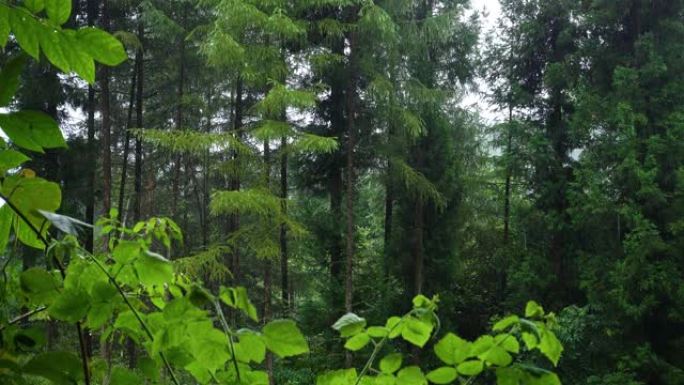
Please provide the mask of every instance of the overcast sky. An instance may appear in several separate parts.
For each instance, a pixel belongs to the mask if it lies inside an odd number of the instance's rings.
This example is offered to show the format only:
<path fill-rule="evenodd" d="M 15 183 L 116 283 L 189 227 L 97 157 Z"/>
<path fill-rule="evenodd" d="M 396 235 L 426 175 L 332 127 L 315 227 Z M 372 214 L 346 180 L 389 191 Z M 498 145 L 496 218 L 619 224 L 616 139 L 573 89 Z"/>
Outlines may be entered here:
<path fill-rule="evenodd" d="M 468 108 L 479 110 L 482 117 L 489 123 L 493 123 L 499 120 L 501 114 L 496 112 L 490 103 L 484 99 L 482 94 L 486 89 L 486 84 L 481 81 L 477 81 L 479 90 L 470 92 L 463 98 L 462 105 Z M 471 0 L 471 5 L 472 11 L 480 14 L 482 25 L 482 37 L 484 40 L 484 35 L 496 27 L 496 21 L 500 14 L 500 6 L 498 0 Z"/>

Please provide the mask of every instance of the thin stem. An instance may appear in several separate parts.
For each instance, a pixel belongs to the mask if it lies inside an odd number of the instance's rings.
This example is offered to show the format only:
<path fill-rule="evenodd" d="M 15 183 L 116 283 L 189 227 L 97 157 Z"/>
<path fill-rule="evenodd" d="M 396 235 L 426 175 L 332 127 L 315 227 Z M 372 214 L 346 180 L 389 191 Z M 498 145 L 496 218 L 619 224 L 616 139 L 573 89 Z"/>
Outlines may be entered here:
<path fill-rule="evenodd" d="M 148 338 L 152 341 L 155 340 L 149 328 L 142 319 L 137 311 L 130 302 L 122 288 L 110 274 L 104 266 L 92 255 L 88 254 L 89 258 L 93 261 L 108 278 L 110 282 L 114 285 L 127 306 L 131 310 L 138 322 L 140 324 Z M 170 364 L 164 354 L 160 350 L 159 354 L 163 362 L 175 385 L 180 385 Z"/>
<path fill-rule="evenodd" d="M 220 322 L 223 328 L 226 335 L 227 335 L 231 352 L 232 359 L 235 369 L 238 382 L 241 382 L 239 369 L 234 347 L 233 334 L 226 320 L 223 312 L 221 308 L 220 304 L 216 298 L 214 304 L 216 311 L 219 316 Z"/>
<path fill-rule="evenodd" d="M 5 325 L 0 325 L 0 330 L 4 330 L 7 326 L 15 324 L 30 317 L 47 309 L 47 306 L 40 306 L 40 307 L 20 315 L 8 321 L 9 322 Z"/>
<path fill-rule="evenodd" d="M 35 234 L 43 244 L 45 257 L 47 258 L 49 243 L 38 228 L 31 222 L 19 208 L 4 195 L 0 192 L 0 197 L 16 214 Z M 84 375 L 84 379 L 85 385 L 90 385 L 90 375 L 87 352 L 82 327 L 80 321 L 76 321 L 76 326 L 79 343 L 82 364 Z M 58 257 L 54 255 L 53 259 L 60 272 L 62 279 L 65 279 L 66 275 L 65 269 Z"/>
<path fill-rule="evenodd" d="M 403 316 L 400 321 L 395 324 L 381 340 L 377 343 L 375 345 L 373 352 L 359 374 L 354 385 L 358 385 L 365 374 L 369 371 L 377 356 L 380 351 L 386 342 L 389 338 L 389 336 L 399 325 L 403 323 L 405 319 L 413 313 L 413 310 Z"/>

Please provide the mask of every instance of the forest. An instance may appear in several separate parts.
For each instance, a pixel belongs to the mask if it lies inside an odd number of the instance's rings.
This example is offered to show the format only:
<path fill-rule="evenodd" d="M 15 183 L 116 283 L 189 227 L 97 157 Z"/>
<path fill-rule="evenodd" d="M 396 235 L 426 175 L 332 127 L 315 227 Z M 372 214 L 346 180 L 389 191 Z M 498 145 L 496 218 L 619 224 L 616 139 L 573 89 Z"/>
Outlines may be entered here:
<path fill-rule="evenodd" d="M 683 385 L 684 377 L 684 0 L 116 0 L 0 0 L 0 385 L 206 385 Z"/>

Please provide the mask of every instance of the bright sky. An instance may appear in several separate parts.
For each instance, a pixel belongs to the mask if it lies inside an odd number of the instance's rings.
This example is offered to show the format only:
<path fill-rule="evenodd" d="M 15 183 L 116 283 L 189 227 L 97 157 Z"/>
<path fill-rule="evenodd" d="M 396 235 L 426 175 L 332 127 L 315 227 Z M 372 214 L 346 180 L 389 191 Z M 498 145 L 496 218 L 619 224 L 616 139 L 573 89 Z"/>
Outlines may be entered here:
<path fill-rule="evenodd" d="M 487 100 L 486 101 L 482 94 L 486 89 L 486 84 L 478 79 L 476 81 L 479 89 L 468 93 L 464 98 L 461 104 L 470 109 L 477 109 L 486 122 L 491 123 L 500 120 L 500 115 Z M 496 27 L 496 21 L 500 14 L 500 5 L 498 0 L 471 0 L 471 5 L 472 11 L 480 14 L 482 25 L 482 37 Z"/>

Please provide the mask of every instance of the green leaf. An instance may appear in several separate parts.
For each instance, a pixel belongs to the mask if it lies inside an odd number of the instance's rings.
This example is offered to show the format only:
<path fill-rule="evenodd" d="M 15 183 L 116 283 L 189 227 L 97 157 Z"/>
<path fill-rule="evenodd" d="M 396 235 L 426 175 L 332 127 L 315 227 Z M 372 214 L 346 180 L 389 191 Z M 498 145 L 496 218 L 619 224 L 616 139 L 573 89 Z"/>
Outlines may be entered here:
<path fill-rule="evenodd" d="M 418 366 L 409 366 L 400 370 L 397 374 L 397 384 L 402 385 L 423 385 L 428 384 L 421 370 Z"/>
<path fill-rule="evenodd" d="M 27 219 L 38 229 L 43 229 L 43 236 L 47 231 L 47 226 L 43 226 L 45 219 L 37 210 L 54 211 L 59 208 L 61 201 L 61 191 L 59 185 L 40 178 L 31 178 L 19 176 L 10 176 L 5 178 L 4 182 L 1 187 L 3 193 L 24 216 Z M 13 222 L 15 231 L 20 241 L 25 244 L 32 247 L 43 249 L 44 245 L 37 237 L 31 228 L 22 220 L 17 217 Z"/>
<path fill-rule="evenodd" d="M 499 366 L 508 366 L 512 361 L 512 357 L 505 349 L 500 346 L 493 346 L 487 351 L 477 357 L 491 364 Z"/>
<path fill-rule="evenodd" d="M 426 375 L 427 379 L 431 382 L 439 385 L 451 383 L 457 378 L 458 374 L 455 368 L 451 367 L 445 367 L 441 367 L 434 370 L 430 372 Z"/>
<path fill-rule="evenodd" d="M 355 335 L 348 340 L 347 341 L 344 346 L 348 350 L 353 351 L 357 351 L 361 349 L 367 345 L 370 341 L 370 336 L 366 333 L 360 333 Z"/>
<path fill-rule="evenodd" d="M 162 285 L 173 281 L 173 266 L 168 260 L 157 254 L 146 250 L 141 256 L 133 262 L 136 271 L 142 285 L 147 286 Z"/>
<path fill-rule="evenodd" d="M 388 337 L 391 339 L 395 338 L 401 335 L 404 325 L 403 319 L 397 316 L 393 316 L 388 319 L 386 323 L 386 327 L 389 331 Z"/>
<path fill-rule="evenodd" d="M 534 334 L 526 332 L 522 332 L 522 338 L 528 350 L 531 350 L 535 348 L 538 344 L 538 340 L 537 338 Z"/>
<path fill-rule="evenodd" d="M 8 149 L 10 150 L 0 150 L 0 174 L 3 174 L 9 170 L 18 167 L 22 164 L 30 159 L 29 157 L 20 152 L 14 150 Z"/>
<path fill-rule="evenodd" d="M 67 322 L 74 323 L 84 318 L 89 309 L 89 297 L 84 290 L 75 288 L 70 288 L 65 290 L 57 296 L 54 302 L 47 309 L 49 314 L 56 319 Z"/>
<path fill-rule="evenodd" d="M 507 351 L 513 353 L 519 353 L 520 345 L 517 339 L 513 335 L 509 334 L 500 334 L 495 337 L 495 343 L 503 348 Z"/>
<path fill-rule="evenodd" d="M 49 304 L 59 293 L 59 285 L 53 275 L 44 269 L 36 267 L 33 267 L 22 272 L 20 276 L 20 286 L 24 294 L 29 298 L 30 302 L 37 305 L 40 304 Z"/>
<path fill-rule="evenodd" d="M 125 368 L 121 367 L 114 367 L 111 372 L 110 385 L 120 385 L 139 384 L 143 383 L 142 379 L 137 373 Z"/>
<path fill-rule="evenodd" d="M 391 374 L 397 371 L 401 366 L 403 359 L 402 353 L 391 353 L 381 359 L 380 364 L 379 362 L 380 371 L 387 374 Z"/>
<path fill-rule="evenodd" d="M 396 381 L 395 377 L 391 374 L 381 373 L 375 377 L 374 385 L 395 385 Z"/>
<path fill-rule="evenodd" d="M 42 112 L 34 111 L 20 111 L 7 114 L 0 114 L 0 127 L 10 139 L 15 144 L 26 149 L 42 153 L 44 148 L 52 148 L 67 147 L 58 125 L 52 118 Z"/>
<path fill-rule="evenodd" d="M 356 369 L 353 368 L 349 369 L 344 369 L 340 370 L 330 371 L 321 375 L 317 376 L 316 381 L 316 385 L 354 385 L 356 381 L 357 377 Z"/>
<path fill-rule="evenodd" d="M 10 207 L 6 204 L 0 207 L 0 253 L 4 252 L 8 242 L 9 238 L 10 229 L 12 226 L 13 221 L 15 216 Z"/>
<path fill-rule="evenodd" d="M 71 385 L 80 382 L 83 378 L 83 374 L 80 360 L 75 355 L 65 352 L 49 352 L 35 356 L 23 367 L 23 371 L 28 374 L 39 376 L 49 380 L 58 385 Z"/>
<path fill-rule="evenodd" d="M 45 6 L 45 1 L 43 0 L 24 0 L 24 6 L 30 11 L 35 14 L 43 10 Z"/>
<path fill-rule="evenodd" d="M 281 357 L 287 357 L 302 354 L 309 352 L 308 344 L 301 332 L 294 322 L 290 320 L 273 320 L 263 327 L 263 333 L 266 345 L 269 350 Z"/>
<path fill-rule="evenodd" d="M 239 342 L 235 344 L 236 352 L 236 357 L 245 363 L 254 362 L 258 364 L 262 362 L 265 358 L 266 350 L 266 346 L 262 336 L 256 333 L 246 329 L 241 329 L 238 333 Z"/>
<path fill-rule="evenodd" d="M 15 10 L 11 10 L 9 17 L 14 35 L 21 48 L 27 53 L 35 59 L 39 61 L 39 35 L 44 32 L 43 26 L 31 16 L 19 9 Z"/>
<path fill-rule="evenodd" d="M 71 13 L 71 0 L 45 0 L 45 4 L 46 12 L 49 18 L 54 21 L 57 25 L 61 25 L 68 21 L 69 17 Z"/>
<path fill-rule="evenodd" d="M 454 365 L 464 361 L 469 356 L 471 344 L 467 341 L 459 337 L 452 333 L 448 333 L 433 347 L 436 354 L 445 364 Z"/>
<path fill-rule="evenodd" d="M 456 368 L 459 373 L 468 376 L 474 376 L 479 374 L 484 370 L 484 365 L 482 361 L 478 360 L 470 360 L 460 363 Z"/>
<path fill-rule="evenodd" d="M 258 317 L 256 308 L 250 300 L 246 289 L 242 287 L 227 288 L 222 286 L 219 293 L 219 298 L 227 305 L 234 308 L 242 310 L 245 314 L 253 320 L 258 322 Z"/>
<path fill-rule="evenodd" d="M 368 327 L 366 331 L 368 335 L 374 338 L 383 338 L 387 336 L 388 334 L 388 330 L 386 327 L 378 326 L 371 326 L 373 327 Z"/>
<path fill-rule="evenodd" d="M 423 347 L 430 338 L 433 328 L 432 324 L 413 317 L 409 317 L 405 320 L 405 324 L 401 333 L 403 339 L 419 347 Z"/>
<path fill-rule="evenodd" d="M 18 88 L 20 76 L 26 62 L 26 55 L 18 55 L 13 57 L 4 65 L 0 74 L 0 106 L 5 106 L 9 105 Z M 0 7 L 0 25 L 2 22 L 2 12 L 3 7 Z"/>
<path fill-rule="evenodd" d="M 153 381 L 158 381 L 159 377 L 160 369 L 158 364 L 154 360 L 149 357 L 142 357 L 138 359 L 137 366 L 146 378 Z"/>
<path fill-rule="evenodd" d="M 360 332 L 365 328 L 366 324 L 366 320 L 353 313 L 347 313 L 338 319 L 332 326 L 332 328 L 340 332 L 342 337 L 350 337 Z"/>
<path fill-rule="evenodd" d="M 470 353 L 469 351 L 469 356 L 477 356 L 489 350 L 493 346 L 495 342 L 493 337 L 489 335 L 482 335 L 472 343 Z"/>
<path fill-rule="evenodd" d="M 511 315 L 500 320 L 494 325 L 492 330 L 495 331 L 502 331 L 510 327 L 519 323 L 519 317 L 515 315 Z"/>
<path fill-rule="evenodd" d="M 563 349 L 562 345 L 556 336 L 552 331 L 546 329 L 542 331 L 541 341 L 539 343 L 538 348 L 556 367 L 561 356 Z"/>
<path fill-rule="evenodd" d="M 529 301 L 526 306 L 525 313 L 525 317 L 529 318 L 540 317 L 544 315 L 544 311 L 542 307 L 537 302 L 533 301 Z"/>
<path fill-rule="evenodd" d="M 115 66 L 121 63 L 127 59 L 127 54 L 121 42 L 110 34 L 97 28 L 87 27 L 77 31 L 76 37 L 83 49 L 97 61 L 103 64 L 111 66 Z"/>
<path fill-rule="evenodd" d="M 497 385 L 519 385 L 522 378 L 522 375 L 518 369 L 514 368 L 505 367 L 503 368 L 497 368 L 496 371 Z"/>
<path fill-rule="evenodd" d="M 69 73 L 71 70 L 69 59 L 65 52 L 69 48 L 65 40 L 60 32 L 56 31 L 48 31 L 44 33 L 39 34 L 39 40 L 42 51 L 49 61 L 53 65 L 65 73 Z"/>
<path fill-rule="evenodd" d="M 4 4 L 0 4 L 0 48 L 4 48 L 6 44 L 9 37 L 10 31 L 11 30 L 9 18 L 10 11 L 8 7 Z"/>

